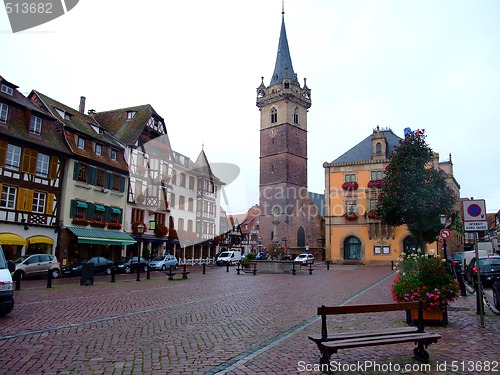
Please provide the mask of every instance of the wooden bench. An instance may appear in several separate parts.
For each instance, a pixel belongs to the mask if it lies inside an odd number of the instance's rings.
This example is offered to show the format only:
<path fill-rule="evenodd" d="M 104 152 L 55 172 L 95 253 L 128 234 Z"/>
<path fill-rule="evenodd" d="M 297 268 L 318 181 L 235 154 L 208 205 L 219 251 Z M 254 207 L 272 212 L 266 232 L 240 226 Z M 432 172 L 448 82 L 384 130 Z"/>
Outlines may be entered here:
<path fill-rule="evenodd" d="M 173 271 L 173 267 L 171 266 L 170 265 L 168 273 L 167 271 L 166 274 L 168 276 L 168 280 L 174 280 L 174 276 L 177 274 L 174 272 Z M 181 272 L 182 276 L 182 279 L 187 279 L 187 275 L 191 272 L 186 270 L 188 269 L 187 268 L 185 264 L 183 267 L 183 271 Z"/>
<path fill-rule="evenodd" d="M 417 345 L 414 349 L 414 358 L 419 361 L 427 363 L 429 359 L 429 355 L 426 349 L 430 344 L 435 343 L 442 337 L 438 334 L 424 332 L 423 317 L 423 309 L 427 306 L 426 302 L 420 302 L 409 302 L 385 304 L 341 306 L 327 307 L 323 305 L 317 309 L 317 314 L 321 316 L 322 323 L 321 330 L 321 335 L 310 335 L 309 338 L 316 343 L 321 353 L 320 364 L 325 365 L 329 365 L 331 355 L 341 349 L 382 345 L 396 344 L 412 342 Z M 409 327 L 400 327 L 371 330 L 347 331 L 339 333 L 329 334 L 327 330 L 327 315 L 369 313 L 373 313 L 404 310 L 411 310 L 414 309 L 419 309 L 417 326 Z"/>

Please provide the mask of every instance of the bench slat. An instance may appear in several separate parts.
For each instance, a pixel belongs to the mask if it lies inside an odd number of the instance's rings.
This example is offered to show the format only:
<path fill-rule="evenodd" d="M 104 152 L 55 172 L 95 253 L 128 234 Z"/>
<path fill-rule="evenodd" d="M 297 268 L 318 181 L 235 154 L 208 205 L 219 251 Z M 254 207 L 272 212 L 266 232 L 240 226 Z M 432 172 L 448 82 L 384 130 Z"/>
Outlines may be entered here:
<path fill-rule="evenodd" d="M 416 301 L 417 302 L 408 302 L 392 303 L 384 304 L 362 305 L 331 306 L 331 307 L 323 306 L 317 308 L 317 314 L 320 315 L 326 314 L 327 315 L 341 314 L 364 313 L 378 312 L 391 311 L 406 310 L 417 309 L 420 307 L 420 302 Z M 422 302 L 422 307 L 425 308 L 427 304 L 426 302 Z"/>
<path fill-rule="evenodd" d="M 309 335 L 308 338 L 315 342 L 324 342 L 350 338 L 360 338 L 374 336 L 379 336 L 392 335 L 414 333 L 418 332 L 418 327 L 412 326 L 408 327 L 390 328 L 377 330 L 367 331 L 356 331 L 336 333 L 332 335 L 328 335 L 327 339 L 323 340 L 321 335 Z"/>
<path fill-rule="evenodd" d="M 335 350 L 339 349 L 369 346 L 374 346 L 386 344 L 392 344 L 410 342 L 437 342 L 441 338 L 441 334 L 431 333 L 413 333 L 415 334 L 399 335 L 376 337 L 368 337 L 356 339 L 356 338 L 333 341 L 321 343 L 320 345 L 325 348 Z"/>

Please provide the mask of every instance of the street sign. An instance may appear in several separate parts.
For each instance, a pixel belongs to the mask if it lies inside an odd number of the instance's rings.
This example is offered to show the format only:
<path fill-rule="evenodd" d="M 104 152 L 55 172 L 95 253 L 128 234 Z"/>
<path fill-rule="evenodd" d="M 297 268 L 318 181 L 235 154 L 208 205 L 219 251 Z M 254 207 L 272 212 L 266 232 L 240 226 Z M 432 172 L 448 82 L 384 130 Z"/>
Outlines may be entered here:
<path fill-rule="evenodd" d="M 462 201 L 464 221 L 486 221 L 486 217 L 485 200 L 470 200 L 468 201 Z"/>
<path fill-rule="evenodd" d="M 485 221 L 478 221 L 474 222 L 468 221 L 470 222 L 465 221 L 467 222 L 464 222 L 465 231 L 484 231 L 488 230 L 487 222 Z"/>
<path fill-rule="evenodd" d="M 440 236 L 441 238 L 447 240 L 445 239 L 449 239 L 451 235 L 451 231 L 449 229 L 445 228 L 440 231 Z"/>
<path fill-rule="evenodd" d="M 483 231 L 488 230 L 486 216 L 485 199 L 475 200 L 462 201 L 462 208 L 464 223 L 465 231 Z"/>

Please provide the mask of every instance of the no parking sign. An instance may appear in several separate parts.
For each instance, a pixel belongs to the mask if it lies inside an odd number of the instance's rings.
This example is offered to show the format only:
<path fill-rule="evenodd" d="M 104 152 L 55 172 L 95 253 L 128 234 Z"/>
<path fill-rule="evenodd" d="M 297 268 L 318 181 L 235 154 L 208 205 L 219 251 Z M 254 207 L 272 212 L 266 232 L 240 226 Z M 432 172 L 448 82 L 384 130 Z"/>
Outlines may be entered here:
<path fill-rule="evenodd" d="M 465 227 L 465 231 L 482 231 L 488 229 L 486 215 L 485 200 L 470 200 L 468 201 L 462 201 L 463 215 Z"/>

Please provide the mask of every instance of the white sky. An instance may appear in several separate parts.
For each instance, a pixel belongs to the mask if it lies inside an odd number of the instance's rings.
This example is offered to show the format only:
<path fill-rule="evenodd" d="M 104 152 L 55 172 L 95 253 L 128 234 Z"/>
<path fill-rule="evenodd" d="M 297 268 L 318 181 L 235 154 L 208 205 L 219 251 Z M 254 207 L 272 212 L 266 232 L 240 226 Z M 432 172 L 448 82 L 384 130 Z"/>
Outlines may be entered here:
<path fill-rule="evenodd" d="M 34 89 L 77 109 L 80 96 L 87 97 L 86 109 L 101 111 L 149 103 L 165 119 L 172 147 L 195 161 L 203 145 L 209 161 L 215 163 L 233 163 L 241 168 L 241 175 L 226 189 L 234 212 L 241 211 L 258 202 L 259 166 L 259 111 L 255 105 L 257 88 L 263 75 L 267 86 L 274 68 L 281 22 L 281 0 L 275 0 L 201 0 L 181 1 L 81 0 L 73 10 L 51 22 L 23 32 L 12 34 L 5 10 L 0 9 L 1 76 L 18 85 L 25 95 Z M 385 0 L 285 0 L 285 21 L 293 65 L 301 83 L 306 76 L 313 102 L 308 119 L 308 181 L 310 191 L 324 193 L 324 162 L 333 160 L 371 134 L 375 126 L 389 127 L 401 138 L 405 127 L 426 129 L 428 143 L 444 162 L 452 154 L 455 177 L 461 186 L 461 196 L 485 199 L 488 213 L 500 210 L 500 179 L 497 175 L 500 107 L 500 2 L 495 0 L 423 0 L 417 1 Z"/>

